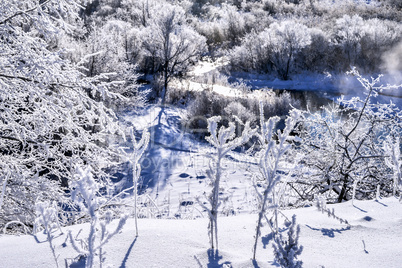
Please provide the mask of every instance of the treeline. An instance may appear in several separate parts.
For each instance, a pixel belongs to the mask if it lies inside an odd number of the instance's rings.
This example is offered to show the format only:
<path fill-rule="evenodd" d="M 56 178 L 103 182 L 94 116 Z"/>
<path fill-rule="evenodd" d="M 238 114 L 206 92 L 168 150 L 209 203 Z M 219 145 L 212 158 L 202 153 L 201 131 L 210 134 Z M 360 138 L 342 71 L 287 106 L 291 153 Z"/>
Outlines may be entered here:
<path fill-rule="evenodd" d="M 81 14 L 84 20 L 83 31 L 79 37 L 75 36 L 67 45 L 76 47 L 73 57 L 78 59 L 87 54 L 98 53 L 90 57 L 87 66 L 89 76 L 113 70 L 119 78 L 132 76 L 131 70 L 161 78 L 161 89 L 172 76 L 184 76 L 190 65 L 202 56 L 208 55 L 214 57 L 226 56 L 230 61 L 231 70 L 235 71 L 273 74 L 282 79 L 290 79 L 292 74 L 304 71 L 319 72 L 345 72 L 355 65 L 362 73 L 375 73 L 387 71 L 384 61 L 402 40 L 401 20 L 402 16 L 401 2 L 393 0 L 378 1 L 330 0 L 235 0 L 231 1 L 209 0 L 142 0 L 136 1 L 124 0 L 96 0 L 91 2 Z"/>

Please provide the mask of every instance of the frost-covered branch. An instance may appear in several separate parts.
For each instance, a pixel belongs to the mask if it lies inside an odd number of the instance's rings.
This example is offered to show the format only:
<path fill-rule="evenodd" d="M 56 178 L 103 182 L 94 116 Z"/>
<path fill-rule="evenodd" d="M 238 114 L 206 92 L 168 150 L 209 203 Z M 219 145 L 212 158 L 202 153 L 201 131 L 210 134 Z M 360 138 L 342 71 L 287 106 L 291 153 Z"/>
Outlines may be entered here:
<path fill-rule="evenodd" d="M 400 148 L 400 139 L 397 137 L 394 141 L 390 138 L 388 139 L 384 145 L 384 150 L 387 155 L 388 156 L 384 159 L 386 164 L 393 172 L 392 177 L 393 175 L 393 194 L 395 197 L 397 190 L 402 190 L 402 162 Z"/>
<path fill-rule="evenodd" d="M 39 200 L 57 201 L 68 206 L 72 204 L 64 190 L 68 187 L 76 165 L 91 164 L 94 173 L 101 181 L 105 181 L 110 175 L 105 172 L 106 168 L 117 162 L 119 153 L 113 146 L 114 141 L 111 137 L 122 133 L 114 112 L 103 103 L 105 98 L 118 99 L 120 95 L 109 93 L 111 85 L 103 78 L 89 78 L 79 71 L 75 65 L 66 58 L 62 47 L 53 47 L 68 30 L 65 25 L 70 22 L 77 26 L 80 22 L 78 17 L 79 3 L 74 0 L 47 1 L 27 0 L 25 1 L 3 1 L 0 7 L 0 45 L 2 49 L 0 55 L 0 150 L 1 154 L 0 173 L 7 179 L 1 181 L 3 199 L 0 206 L 0 227 L 10 221 L 19 220 L 29 226 L 35 221 L 35 203 Z"/>

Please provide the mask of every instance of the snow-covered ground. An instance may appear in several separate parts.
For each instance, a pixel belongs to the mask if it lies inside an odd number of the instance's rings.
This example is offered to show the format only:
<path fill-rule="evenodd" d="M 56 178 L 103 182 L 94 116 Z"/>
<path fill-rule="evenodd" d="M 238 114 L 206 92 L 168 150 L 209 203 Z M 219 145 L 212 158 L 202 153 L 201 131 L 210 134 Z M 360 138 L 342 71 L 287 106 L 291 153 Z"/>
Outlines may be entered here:
<path fill-rule="evenodd" d="M 166 267 L 277 267 L 278 265 L 274 262 L 271 237 L 268 233 L 268 227 L 264 226 L 263 237 L 259 239 L 256 264 L 251 261 L 253 240 L 257 215 L 245 213 L 218 219 L 219 233 L 219 251 L 217 256 L 208 250 L 209 246 L 207 232 L 207 218 L 198 218 L 194 220 L 139 219 L 139 237 L 135 238 L 134 220 L 129 220 L 121 233 L 117 235 L 105 246 L 106 260 L 103 267 Z M 334 209 L 337 216 L 348 220 L 350 225 L 342 224 L 320 212 L 314 207 L 282 211 L 289 218 L 295 213 L 301 228 L 300 243 L 305 247 L 300 258 L 304 263 L 303 267 L 399 267 L 402 260 L 402 252 L 399 247 L 402 236 L 402 206 L 396 198 L 388 198 L 377 201 L 357 201 L 327 206 Z M 39 234 L 36 238 L 29 235 L 16 236 L 0 235 L 0 267 L 56 267 L 44 234 Z M 66 237 L 67 230 L 71 230 L 77 239 L 84 239 L 88 225 L 84 224 L 63 228 L 63 233 L 55 239 L 56 252 L 59 256 L 58 260 L 61 267 L 77 256 Z M 282 233 L 286 235 L 287 229 L 282 229 Z M 82 228 L 81 234 L 77 235 Z"/>
<path fill-rule="evenodd" d="M 206 200 L 205 195 L 211 191 L 207 174 L 211 158 L 209 157 L 215 152 L 209 144 L 197 140 L 184 130 L 185 110 L 174 107 L 165 107 L 160 124 L 158 124 L 158 117 L 162 107 L 156 105 L 147 108 L 139 114 L 127 114 L 125 120 L 134 125 L 139 132 L 145 127 L 151 131 L 151 140 L 148 149 L 141 160 L 142 172 L 142 184 L 147 187 L 146 194 L 153 200 L 152 204 L 161 216 L 171 218 L 192 218 L 202 216 L 201 208 L 196 200 L 197 196 L 202 201 Z M 229 157 L 223 160 L 222 165 L 226 172 L 220 185 L 225 189 L 225 196 L 229 198 L 223 203 L 221 207 L 226 213 L 251 212 L 257 208 L 255 193 L 250 173 L 259 171 L 254 159 L 247 159 L 244 154 L 232 152 Z"/>

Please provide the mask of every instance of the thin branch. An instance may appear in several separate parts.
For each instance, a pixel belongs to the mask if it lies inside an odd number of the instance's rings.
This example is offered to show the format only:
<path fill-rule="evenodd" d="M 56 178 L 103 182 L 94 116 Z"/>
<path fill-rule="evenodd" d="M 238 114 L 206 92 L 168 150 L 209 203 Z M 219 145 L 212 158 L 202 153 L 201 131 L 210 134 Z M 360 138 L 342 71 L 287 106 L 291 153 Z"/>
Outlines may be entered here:
<path fill-rule="evenodd" d="M 7 79 L 12 79 L 21 80 L 25 82 L 32 82 L 38 84 L 43 83 L 37 80 L 21 76 L 13 76 L 5 74 L 1 74 L 0 72 L 0 77 L 9 78 Z M 48 84 L 51 86 L 62 86 L 68 88 L 74 88 L 74 85 L 69 85 L 58 83 L 53 83 L 55 82 Z"/>
<path fill-rule="evenodd" d="M 22 10 L 17 12 L 0 22 L 0 25 L 4 24 L 8 22 L 14 18 L 18 16 L 23 15 L 30 12 L 34 11 L 36 9 L 41 8 L 41 7 L 46 5 L 47 3 L 51 1 L 52 0 L 47 0 L 41 4 L 38 5 L 30 9 L 23 11 Z"/>

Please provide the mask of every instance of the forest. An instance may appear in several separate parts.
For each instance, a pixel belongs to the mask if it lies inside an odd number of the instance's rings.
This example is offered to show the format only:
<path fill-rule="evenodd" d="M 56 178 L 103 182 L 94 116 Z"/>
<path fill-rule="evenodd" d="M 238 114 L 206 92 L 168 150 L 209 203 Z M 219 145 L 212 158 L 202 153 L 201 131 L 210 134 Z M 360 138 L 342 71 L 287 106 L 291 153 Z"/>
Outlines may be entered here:
<path fill-rule="evenodd" d="M 327 240 L 302 235 L 317 230 L 325 236 L 346 235 L 338 243 L 357 237 L 362 254 L 372 253 L 362 237 L 375 228 L 390 249 L 402 235 L 398 230 L 402 225 L 402 155 L 402 0 L 13 0 L 0 0 L 0 256 L 0 262 L 19 267 L 266 267 L 345 267 L 344 263 L 314 255 L 313 246 L 321 244 L 317 251 L 332 247 Z M 177 240 L 183 250 L 189 245 L 188 259 L 176 260 L 180 252 L 164 252 L 167 246 L 159 245 L 155 235 L 171 231 L 204 236 L 185 242 L 176 237 L 164 238 L 172 244 Z M 360 262 L 349 267 L 396 267 L 402 256 L 386 255 L 378 245 L 369 259 L 356 257 Z M 26 260 L 19 260 L 6 247 L 17 242 L 18 234 L 30 239 Z M 150 257 L 132 257 L 136 254 L 147 256 L 147 245 L 141 238 L 143 233 L 155 251 Z M 51 259 L 33 264 L 37 250 Z M 313 215 L 312 208 L 329 217 L 319 221 Z M 236 237 L 236 224 L 248 231 Z M 239 248 L 231 249 L 231 239 L 238 241 Z M 127 244 L 122 243 L 131 233 L 135 238 Z M 388 225 L 395 229 L 391 234 L 382 230 Z M 119 258 L 111 252 L 128 251 Z M 375 262 L 381 257 L 391 262 Z M 372 218 L 388 220 L 381 224 Z"/>

